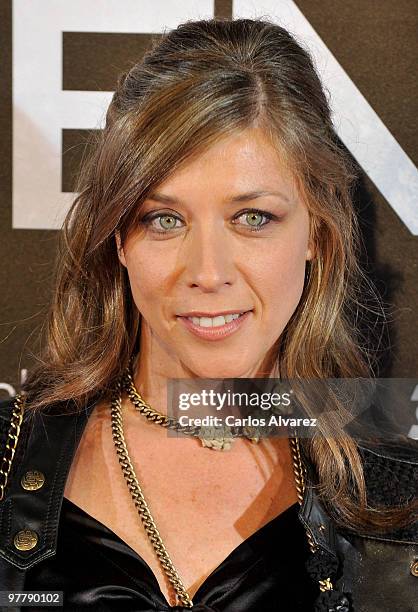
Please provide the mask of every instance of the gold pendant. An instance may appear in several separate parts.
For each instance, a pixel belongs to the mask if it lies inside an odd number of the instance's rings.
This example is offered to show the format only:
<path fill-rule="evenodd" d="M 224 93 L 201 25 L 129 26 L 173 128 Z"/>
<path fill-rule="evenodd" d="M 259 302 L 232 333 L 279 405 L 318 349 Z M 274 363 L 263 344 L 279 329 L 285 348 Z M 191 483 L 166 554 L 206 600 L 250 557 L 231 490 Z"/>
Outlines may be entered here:
<path fill-rule="evenodd" d="M 202 446 L 205 447 L 220 451 L 226 451 L 230 450 L 234 439 L 231 435 L 228 435 L 229 431 L 228 428 L 222 427 L 202 427 L 200 433 L 202 434 L 198 436 L 202 442 Z"/>
<path fill-rule="evenodd" d="M 205 447 L 220 451 L 227 451 L 231 449 L 232 444 L 234 441 L 234 437 L 226 435 L 223 431 L 215 428 L 207 428 L 206 430 L 207 434 L 199 437 L 202 443 L 202 446 Z M 246 428 L 244 436 L 245 437 L 255 444 L 259 442 L 260 436 L 254 428 Z"/>
<path fill-rule="evenodd" d="M 202 446 L 205 447 L 220 451 L 225 451 L 230 450 L 231 446 L 232 446 L 233 438 L 227 438 L 219 439 L 221 438 L 215 439 L 201 438 Z"/>

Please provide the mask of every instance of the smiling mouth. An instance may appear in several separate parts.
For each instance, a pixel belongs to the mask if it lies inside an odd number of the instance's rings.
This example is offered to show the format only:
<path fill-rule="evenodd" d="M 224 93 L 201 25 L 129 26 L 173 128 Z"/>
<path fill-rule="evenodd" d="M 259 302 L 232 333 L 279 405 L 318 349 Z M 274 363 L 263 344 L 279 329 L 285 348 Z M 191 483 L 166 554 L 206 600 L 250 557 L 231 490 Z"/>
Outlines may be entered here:
<path fill-rule="evenodd" d="M 249 311 L 247 310 L 243 310 L 220 315 L 211 316 L 205 315 L 201 315 L 179 316 L 179 318 L 183 318 L 189 320 L 195 325 L 202 328 L 206 328 L 221 327 L 241 317 Z"/>
<path fill-rule="evenodd" d="M 220 341 L 236 333 L 244 327 L 251 317 L 252 310 L 234 313 L 233 312 L 223 315 L 218 315 L 214 317 L 177 316 L 177 318 L 186 328 L 191 333 L 202 340 L 209 341 Z"/>

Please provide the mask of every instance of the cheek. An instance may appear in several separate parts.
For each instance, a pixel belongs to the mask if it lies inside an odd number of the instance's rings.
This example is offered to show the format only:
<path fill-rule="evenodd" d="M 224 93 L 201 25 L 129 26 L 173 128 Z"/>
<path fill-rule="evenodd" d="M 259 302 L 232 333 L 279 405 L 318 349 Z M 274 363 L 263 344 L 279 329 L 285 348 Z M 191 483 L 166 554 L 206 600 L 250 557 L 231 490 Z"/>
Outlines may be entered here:
<path fill-rule="evenodd" d="M 155 303 L 161 301 L 167 283 L 168 271 L 167 266 L 164 266 L 163 259 L 148 255 L 148 257 L 145 249 L 132 248 L 126 256 L 127 269 L 133 298 L 138 309 L 147 319 L 147 313 L 152 314 L 155 310 Z"/>
<path fill-rule="evenodd" d="M 282 242 L 274 248 L 270 248 L 265 255 L 263 265 L 259 261 L 257 281 L 260 289 L 260 298 L 263 303 L 263 309 L 267 314 L 268 323 L 282 329 L 296 309 L 303 291 L 306 261 L 306 243 L 289 240 Z"/>

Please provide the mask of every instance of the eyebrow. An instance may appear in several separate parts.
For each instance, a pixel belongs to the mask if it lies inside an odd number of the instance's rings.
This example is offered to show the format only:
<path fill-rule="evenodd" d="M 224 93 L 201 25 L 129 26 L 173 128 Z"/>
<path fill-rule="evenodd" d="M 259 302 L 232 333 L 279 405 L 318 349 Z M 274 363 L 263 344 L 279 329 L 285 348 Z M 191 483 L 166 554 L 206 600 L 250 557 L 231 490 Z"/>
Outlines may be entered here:
<path fill-rule="evenodd" d="M 289 203 L 289 198 L 283 193 L 278 191 L 274 191 L 256 190 L 237 195 L 227 199 L 227 202 L 230 203 L 250 201 L 262 197 L 269 196 L 273 196 L 278 197 L 285 201 Z M 179 204 L 181 202 L 177 198 L 159 193 L 155 192 L 150 194 L 146 199 L 157 201 L 163 203 Z"/>

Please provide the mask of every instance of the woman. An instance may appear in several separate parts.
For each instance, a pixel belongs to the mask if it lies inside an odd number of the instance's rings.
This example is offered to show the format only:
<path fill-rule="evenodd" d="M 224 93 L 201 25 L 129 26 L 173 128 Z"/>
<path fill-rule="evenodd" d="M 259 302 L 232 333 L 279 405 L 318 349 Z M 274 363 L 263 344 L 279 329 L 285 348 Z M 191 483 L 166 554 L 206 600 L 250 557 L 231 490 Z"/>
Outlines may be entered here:
<path fill-rule="evenodd" d="M 418 571 L 413 544 L 416 538 L 414 488 L 417 461 L 410 443 L 399 441 L 398 446 L 367 448 L 338 433 L 340 422 L 322 423 L 316 434 L 308 438 L 239 436 L 230 441 L 170 437 L 164 429 L 180 429 L 167 415 L 167 383 L 172 379 L 227 378 L 352 378 L 373 376 L 370 354 L 361 348 L 362 336 L 353 324 L 361 306 L 361 291 L 367 284 L 357 262 L 358 227 L 350 196 L 355 173 L 334 132 L 327 100 L 308 54 L 282 27 L 262 20 L 206 21 L 188 22 L 163 36 L 136 66 L 121 77 L 91 159 L 84 164 L 78 194 L 64 224 L 45 346 L 19 397 L 2 405 L 4 461 L 2 475 L 0 577 L 9 591 L 63 591 L 65 610 L 215 610 L 219 611 L 312 610 L 411 610 Z M 384 490 L 391 473 L 401 478 Z"/>

